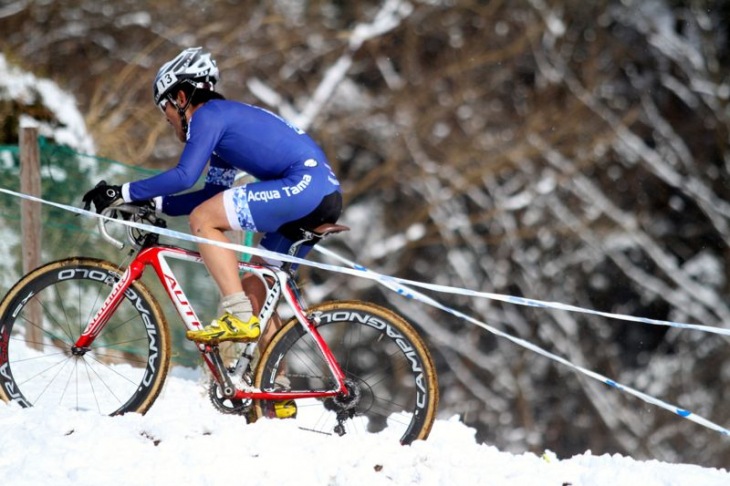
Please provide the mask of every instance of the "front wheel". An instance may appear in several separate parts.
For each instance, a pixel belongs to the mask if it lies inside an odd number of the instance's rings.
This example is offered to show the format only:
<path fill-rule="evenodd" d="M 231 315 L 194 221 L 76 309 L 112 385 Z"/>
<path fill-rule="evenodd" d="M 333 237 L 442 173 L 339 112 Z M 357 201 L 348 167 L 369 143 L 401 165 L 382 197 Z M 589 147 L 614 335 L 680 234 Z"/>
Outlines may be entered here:
<path fill-rule="evenodd" d="M 346 377 L 349 396 L 320 399 L 302 399 L 296 401 L 297 409 L 295 421 L 303 429 L 329 434 L 385 433 L 405 444 L 428 436 L 434 421 L 438 402 L 438 387 L 435 368 L 428 349 L 412 326 L 395 313 L 373 304 L 356 301 L 344 301 L 321 304 L 310 309 L 308 314 L 315 322 L 318 331 L 332 351 Z M 327 390 L 335 387 L 335 381 L 312 336 L 293 318 L 279 330 L 262 354 L 255 371 L 254 385 L 263 390 L 274 390 L 281 382 L 290 383 L 291 391 Z M 260 401 L 255 408 L 256 416 L 270 417 L 275 415 L 272 402 Z"/>
<path fill-rule="evenodd" d="M 74 344 L 90 319 L 98 310 L 123 271 L 109 262 L 90 258 L 71 258 L 43 265 L 22 278 L 9 292 L 0 304 L 0 399 L 16 402 L 22 406 L 47 406 L 96 411 L 111 415 L 129 412 L 146 412 L 160 392 L 169 367 L 170 345 L 166 323 L 157 302 L 141 282 L 133 283 L 125 293 L 125 297 L 89 350 L 74 350 Z"/>

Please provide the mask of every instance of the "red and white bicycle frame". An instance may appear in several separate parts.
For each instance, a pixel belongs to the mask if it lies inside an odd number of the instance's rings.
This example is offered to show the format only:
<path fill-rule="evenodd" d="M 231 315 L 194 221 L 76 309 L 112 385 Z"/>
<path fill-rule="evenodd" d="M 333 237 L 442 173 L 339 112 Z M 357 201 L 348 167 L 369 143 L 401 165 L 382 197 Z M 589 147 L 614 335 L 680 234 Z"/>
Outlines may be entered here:
<path fill-rule="evenodd" d="M 141 278 L 147 266 L 153 267 L 157 276 L 184 323 L 186 328 L 192 330 L 200 328 L 202 324 L 179 282 L 166 259 L 192 262 L 202 264 L 203 260 L 198 252 L 177 247 L 162 245 L 154 245 L 142 249 L 131 262 L 112 288 L 99 310 L 88 323 L 84 331 L 75 344 L 78 349 L 89 349 L 96 337 L 100 334 L 132 284 Z M 298 321 L 312 337 L 332 373 L 336 387 L 330 390 L 294 391 L 263 391 L 246 385 L 243 389 L 236 388 L 234 393 L 230 398 L 242 400 L 270 400 L 316 398 L 348 395 L 344 374 L 330 349 L 303 308 L 297 287 L 291 276 L 281 269 L 239 261 L 239 271 L 255 274 L 263 282 L 267 276 L 273 284 L 267 285 L 267 296 L 259 316 L 263 328 L 269 322 L 282 295 Z M 225 381 L 210 354 L 211 346 L 203 344 L 197 344 L 206 364 L 221 385 Z M 251 356 L 253 349 L 247 351 Z"/>

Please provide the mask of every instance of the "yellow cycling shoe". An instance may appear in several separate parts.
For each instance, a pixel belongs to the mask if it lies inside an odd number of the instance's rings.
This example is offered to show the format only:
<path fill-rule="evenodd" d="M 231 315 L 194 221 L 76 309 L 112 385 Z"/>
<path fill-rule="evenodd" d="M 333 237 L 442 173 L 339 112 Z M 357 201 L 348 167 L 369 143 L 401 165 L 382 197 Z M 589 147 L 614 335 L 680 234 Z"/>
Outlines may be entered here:
<path fill-rule="evenodd" d="M 226 313 L 219 318 L 214 320 L 207 326 L 198 330 L 188 330 L 186 333 L 186 338 L 197 343 L 210 344 L 214 345 L 224 341 L 235 342 L 251 342 L 257 340 L 261 333 L 258 316 L 253 316 L 246 322 L 229 313 Z"/>
<path fill-rule="evenodd" d="M 291 399 L 284 399 L 277 401 L 272 401 L 267 413 L 267 418 L 277 418 L 282 419 L 291 418 L 295 418 L 298 410 L 295 401 Z M 275 377 L 274 391 L 289 391 L 291 388 L 291 383 L 288 377 L 283 374 L 281 374 Z"/>
<path fill-rule="evenodd" d="M 297 406 L 294 400 L 288 399 L 273 402 L 273 412 L 271 418 L 280 418 L 278 419 L 292 418 L 296 417 L 297 411 L 298 411 Z"/>

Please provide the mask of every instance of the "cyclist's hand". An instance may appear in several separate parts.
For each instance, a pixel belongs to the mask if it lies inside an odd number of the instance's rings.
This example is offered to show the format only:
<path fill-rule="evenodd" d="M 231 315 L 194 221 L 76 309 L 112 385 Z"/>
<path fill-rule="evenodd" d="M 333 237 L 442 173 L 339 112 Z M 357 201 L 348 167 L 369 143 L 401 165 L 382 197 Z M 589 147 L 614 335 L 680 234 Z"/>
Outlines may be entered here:
<path fill-rule="evenodd" d="M 104 181 L 102 180 L 92 189 L 83 196 L 84 209 L 88 211 L 93 203 L 97 213 L 100 213 L 105 209 L 110 206 L 119 204 L 123 202 L 121 190 L 121 187 L 116 185 L 109 185 Z"/>
<path fill-rule="evenodd" d="M 146 200 L 134 201 L 129 204 L 140 208 L 138 215 L 143 217 L 148 214 L 157 215 L 155 200 L 153 199 Z M 128 219 L 129 215 L 123 212 L 122 216 L 124 219 Z"/>
<path fill-rule="evenodd" d="M 135 201 L 130 203 L 131 205 L 138 206 L 142 208 L 144 208 L 152 212 L 154 212 L 156 208 L 156 205 L 154 199 L 148 199 L 150 200 L 145 200 Z"/>

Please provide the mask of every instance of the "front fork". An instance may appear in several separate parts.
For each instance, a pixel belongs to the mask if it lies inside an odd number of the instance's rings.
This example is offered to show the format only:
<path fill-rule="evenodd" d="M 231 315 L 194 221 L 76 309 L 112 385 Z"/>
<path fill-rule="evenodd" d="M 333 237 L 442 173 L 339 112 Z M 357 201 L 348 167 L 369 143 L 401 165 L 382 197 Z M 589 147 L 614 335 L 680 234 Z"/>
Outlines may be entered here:
<path fill-rule="evenodd" d="M 100 308 L 87 324 L 84 330 L 72 348 L 72 354 L 79 356 L 85 354 L 91 347 L 95 339 L 102 331 L 116 310 L 123 299 L 128 288 L 137 280 L 141 277 L 144 269 L 144 264 L 133 261 L 114 284 L 109 295 L 105 299 Z"/>

